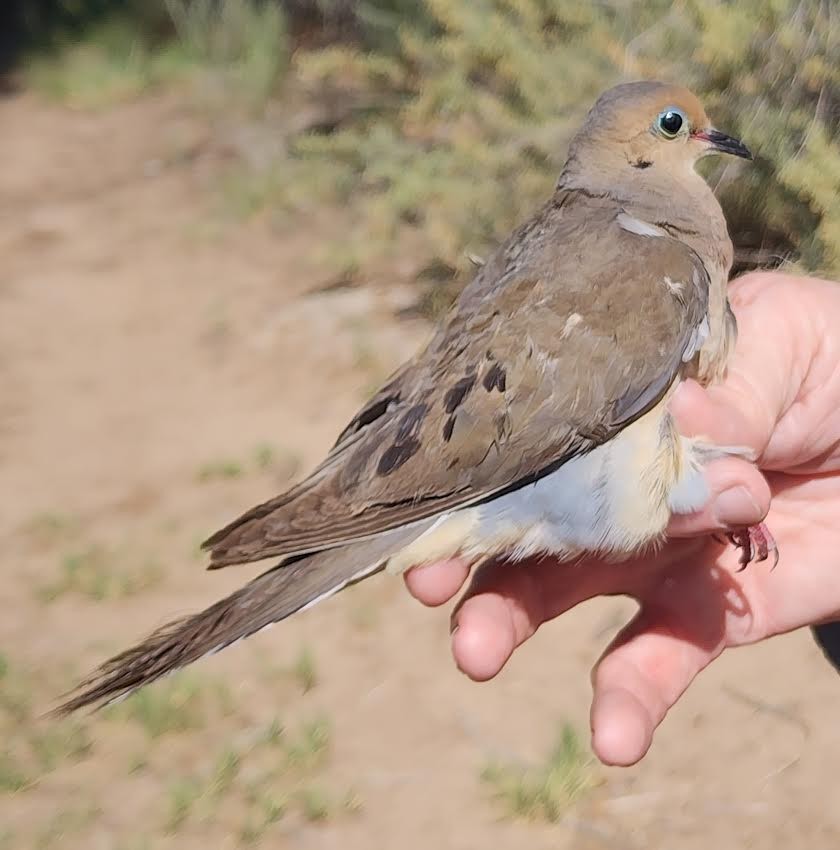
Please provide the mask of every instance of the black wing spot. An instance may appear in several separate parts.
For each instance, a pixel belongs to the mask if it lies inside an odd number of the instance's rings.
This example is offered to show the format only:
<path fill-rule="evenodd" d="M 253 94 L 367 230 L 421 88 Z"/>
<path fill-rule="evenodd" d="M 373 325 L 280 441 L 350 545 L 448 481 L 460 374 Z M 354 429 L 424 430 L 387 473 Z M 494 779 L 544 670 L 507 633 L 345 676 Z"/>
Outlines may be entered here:
<path fill-rule="evenodd" d="M 454 429 L 456 418 L 453 414 L 444 423 L 442 435 L 445 442 L 449 442 L 451 440 Z"/>
<path fill-rule="evenodd" d="M 417 436 L 428 409 L 428 405 L 421 403 L 413 406 L 403 415 L 399 423 L 393 444 L 383 453 L 377 467 L 377 474 L 386 476 L 406 463 L 421 447 L 421 443 Z"/>
<path fill-rule="evenodd" d="M 458 380 L 444 395 L 444 409 L 446 413 L 451 414 L 457 407 L 461 405 L 474 386 L 475 380 L 475 376 L 467 376 Z"/>
<path fill-rule="evenodd" d="M 496 389 L 500 392 L 504 392 L 506 388 L 506 373 L 503 367 L 499 363 L 494 362 L 485 374 L 482 380 L 482 383 L 486 391 L 490 392 Z"/>
<path fill-rule="evenodd" d="M 380 400 L 361 411 L 354 423 L 360 428 L 367 426 L 386 413 L 389 407 L 393 404 L 399 402 L 399 395 L 391 395 Z"/>
<path fill-rule="evenodd" d="M 377 467 L 377 473 L 383 477 L 388 475 L 406 463 L 419 449 L 421 445 L 420 441 L 415 438 L 411 438 L 401 443 L 396 443 L 389 447 L 383 454 Z"/>
<path fill-rule="evenodd" d="M 652 162 L 641 158 L 632 163 L 632 167 L 639 169 L 646 169 L 652 166 L 653 164 Z"/>
<path fill-rule="evenodd" d="M 360 431 L 375 422 L 387 413 L 392 407 L 400 402 L 401 398 L 399 393 L 388 395 L 369 404 L 358 413 L 342 431 L 335 442 L 334 447 L 343 442 L 347 437 Z"/>

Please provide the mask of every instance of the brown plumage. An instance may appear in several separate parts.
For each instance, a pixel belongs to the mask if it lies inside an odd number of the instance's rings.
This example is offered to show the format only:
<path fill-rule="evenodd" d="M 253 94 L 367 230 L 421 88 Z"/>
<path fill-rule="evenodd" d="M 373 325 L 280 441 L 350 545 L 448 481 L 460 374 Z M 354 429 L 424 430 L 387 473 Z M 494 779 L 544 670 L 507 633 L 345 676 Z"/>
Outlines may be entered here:
<path fill-rule="evenodd" d="M 705 316 L 709 281 L 701 259 L 677 240 L 660 240 L 642 253 L 637 246 L 645 239 L 618 226 L 616 201 L 573 191 L 559 191 L 534 219 L 514 234 L 465 291 L 425 350 L 394 377 L 352 421 L 321 467 L 294 489 L 248 512 L 205 542 L 215 566 L 300 554 L 341 545 L 481 499 L 543 473 L 547 468 L 610 438 L 660 399 L 682 365 L 682 355 L 693 331 Z M 686 303 L 662 297 L 660 268 L 668 268 L 674 278 L 689 281 Z M 612 285 L 617 267 L 633 281 L 633 311 L 621 309 L 627 293 Z M 587 314 L 590 332 L 584 338 L 563 333 L 570 314 Z M 558 419 L 558 398 L 572 402 Z M 504 286 L 489 299 L 486 292 L 501 282 Z"/>
<path fill-rule="evenodd" d="M 693 172 L 694 161 L 711 147 L 709 122 L 696 99 L 686 90 L 655 83 L 638 83 L 612 89 L 599 100 L 570 147 L 569 159 L 551 200 L 505 242 L 464 291 L 426 348 L 400 369 L 348 424 L 321 465 L 292 489 L 247 512 L 206 541 L 212 568 L 269 558 L 282 559 L 278 565 L 206 611 L 168 626 L 100 667 L 59 710 L 68 711 L 115 698 L 256 631 L 384 567 L 400 551 L 410 561 L 476 549 L 480 542 L 470 537 L 479 516 L 467 508 L 486 505 L 604 446 L 644 416 L 670 441 L 660 403 L 676 381 L 690 371 L 707 381 L 721 374 L 735 329 L 724 291 L 732 254 L 723 216 L 707 185 Z M 675 106 L 688 123 L 684 135 L 666 140 L 654 127 L 659 115 Z M 466 518 L 455 536 L 430 538 L 442 518 Z M 502 555 L 516 542 L 508 540 L 491 551 Z M 410 548 L 433 538 L 434 546 Z"/>

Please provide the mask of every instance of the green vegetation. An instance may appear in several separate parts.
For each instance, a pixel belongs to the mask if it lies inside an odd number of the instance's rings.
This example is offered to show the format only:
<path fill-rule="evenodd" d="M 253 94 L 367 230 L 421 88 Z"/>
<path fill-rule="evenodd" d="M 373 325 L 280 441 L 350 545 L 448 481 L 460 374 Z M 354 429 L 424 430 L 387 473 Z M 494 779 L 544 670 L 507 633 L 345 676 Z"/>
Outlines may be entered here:
<path fill-rule="evenodd" d="M 43 731 L 30 733 L 30 745 L 40 773 L 46 773 L 55 769 L 66 760 L 77 761 L 92 753 L 93 746 L 85 726 L 77 721 L 69 719 L 57 724 L 45 724 Z"/>
<path fill-rule="evenodd" d="M 837 138 L 840 91 L 840 23 L 818 2 L 732 4 L 639 2 L 582 4 L 553 0 L 486 0 L 477 4 L 455 0 L 427 0 L 427 25 L 399 27 L 393 53 L 372 57 L 342 47 L 300 56 L 296 66 L 303 79 L 337 87 L 350 76 L 358 98 L 386 104 L 376 110 L 361 111 L 334 133 L 303 136 L 294 146 L 299 176 L 315 163 L 330 170 L 332 190 L 359 205 L 362 232 L 352 234 L 353 241 L 376 251 L 400 250 L 395 236 L 404 230 L 420 231 L 429 269 L 434 267 L 441 279 L 470 273 L 468 254 L 484 255 L 549 192 L 570 134 L 599 91 L 623 78 L 654 77 L 684 81 L 700 94 L 717 123 L 744 137 L 759 155 L 756 165 L 741 170 L 734 182 L 732 163 L 717 163 L 711 180 L 718 184 L 745 265 L 774 263 L 794 251 L 805 267 L 840 272 L 837 190 L 840 149 Z M 391 101 L 383 92 L 400 94 Z"/>
<path fill-rule="evenodd" d="M 155 86 L 189 84 L 192 103 L 237 113 L 284 115 L 281 131 L 269 120 L 262 134 L 273 139 L 275 153 L 267 157 L 240 153 L 219 182 L 230 205 L 244 214 L 269 206 L 295 211 L 329 199 L 352 207 L 355 225 L 343 245 L 331 246 L 337 273 L 347 278 L 376 257 L 403 250 L 399 236 L 411 232 L 418 271 L 437 284 L 427 308 L 438 310 L 472 271 L 470 255 L 483 256 L 550 191 L 570 134 L 599 91 L 623 78 L 656 77 L 683 82 L 696 89 L 719 125 L 742 135 L 758 155 L 748 168 L 719 162 L 711 167 L 739 249 L 739 266 L 774 265 L 793 258 L 807 269 L 840 274 L 840 21 L 821 0 L 786 0 L 732 4 L 685 0 L 615 0 L 591 5 L 562 0 L 427 0 L 297 4 L 300 18 L 284 24 L 280 3 L 251 0 L 159 0 L 105 17 L 59 51 L 31 60 L 29 79 L 33 85 L 71 103 L 112 102 Z M 321 39 L 294 37 L 314 24 L 323 28 Z M 341 15 L 342 26 L 330 27 L 330 9 Z"/>
<path fill-rule="evenodd" d="M 77 536 L 80 530 L 80 523 L 77 517 L 66 514 L 48 511 L 37 514 L 28 521 L 25 526 L 25 531 L 29 539 L 34 543 L 45 548 L 75 537 Z"/>
<path fill-rule="evenodd" d="M 13 793 L 22 790 L 29 784 L 30 780 L 27 775 L 23 770 L 19 762 L 11 752 L 7 751 L 0 751 L 0 793 Z"/>
<path fill-rule="evenodd" d="M 26 79 L 31 86 L 60 101 L 76 107 L 102 108 L 166 85 L 186 86 L 198 102 L 215 112 L 232 108 L 251 114 L 258 114 L 275 91 L 289 60 L 284 18 L 278 5 L 241 0 L 162 0 L 145 9 L 129 4 L 129 10 L 112 11 L 96 18 L 91 26 L 58 39 L 48 51 L 36 52 L 27 64 Z M 172 35 L 162 41 L 156 37 L 162 27 Z"/>
<path fill-rule="evenodd" d="M 590 755 L 580 743 L 578 738 L 571 726 L 565 725 L 561 731 L 559 738 L 543 764 L 530 768 L 494 763 L 484 768 L 480 778 L 491 790 L 494 798 L 501 804 L 507 815 L 534 820 L 540 819 L 552 822 L 559 820 L 567 809 L 585 792 L 593 785 Z"/>
<path fill-rule="evenodd" d="M 182 827 L 189 817 L 196 803 L 201 799 L 203 792 L 202 786 L 196 779 L 188 777 L 172 783 L 169 789 L 167 805 L 168 809 L 164 827 L 165 831 L 169 834 L 174 834 Z"/>
<path fill-rule="evenodd" d="M 222 716 L 232 712 L 232 697 L 224 682 L 209 680 L 190 671 L 174 673 L 165 680 L 135 692 L 124 701 L 106 709 L 107 716 L 116 720 L 128 720 L 140 726 L 149 738 L 155 739 L 167 734 L 202 729 L 211 715 Z"/>
<path fill-rule="evenodd" d="M 804 268 L 840 274 L 840 135 L 840 21 L 827 4 L 811 0 L 799 3 L 785 0 L 763 3 L 725 5 L 696 2 L 686 3 L 678 25 L 670 26 L 660 39 L 670 39 L 670 51 L 690 57 L 685 80 L 700 92 L 716 122 L 745 138 L 758 157 L 755 163 L 739 172 L 737 182 L 729 179 L 728 164 L 718 161 L 715 179 L 738 244 L 763 256 L 793 252 Z M 654 68 L 649 58 L 645 68 Z"/>
<path fill-rule="evenodd" d="M 210 460 L 200 466 L 196 473 L 196 479 L 202 483 L 240 478 L 253 471 L 259 473 L 271 472 L 282 478 L 290 477 L 296 472 L 300 464 L 300 460 L 294 453 L 276 448 L 268 442 L 257 444 L 248 457 L 241 460 L 229 457 Z"/>
<path fill-rule="evenodd" d="M 222 459 L 208 462 L 200 467 L 197 473 L 197 480 L 200 482 L 206 482 L 216 480 L 222 480 L 239 478 L 244 474 L 244 470 L 242 466 L 238 461 L 230 459 Z"/>
<path fill-rule="evenodd" d="M 288 46 L 284 18 L 279 6 L 272 3 L 260 3 L 250 0 L 164 0 L 164 4 L 174 26 L 180 58 L 194 72 L 205 76 L 201 82 L 212 106 L 222 110 L 235 103 L 253 113 L 260 112 L 276 89 L 288 63 Z"/>
<path fill-rule="evenodd" d="M 254 455 L 254 460 L 258 470 L 263 471 L 269 470 L 276 464 L 276 452 L 273 446 L 268 443 L 262 443 L 255 448 Z"/>
<path fill-rule="evenodd" d="M 51 602 L 68 594 L 77 594 L 92 600 L 99 601 L 132 596 L 157 586 L 163 578 L 163 571 L 159 563 L 153 560 L 145 560 L 136 565 L 114 567 L 121 559 L 117 553 L 98 545 L 91 545 L 83 549 L 66 555 L 62 558 L 57 578 L 37 588 L 37 597 L 44 602 Z"/>
<path fill-rule="evenodd" d="M 309 647 L 304 646 L 298 655 L 293 667 L 293 674 L 302 692 L 307 693 L 315 687 L 318 681 L 318 677 L 314 655 Z"/>
<path fill-rule="evenodd" d="M 328 753 L 331 739 L 330 727 L 325 718 L 321 717 L 303 724 L 297 737 L 289 739 L 284 735 L 282 744 L 287 764 L 292 767 L 304 770 L 312 770 L 320 766 L 324 761 Z"/>
<path fill-rule="evenodd" d="M 33 706 L 32 694 L 34 685 L 32 678 L 10 663 L 5 655 L 0 654 L 0 745 L 0 795 L 23 792 L 32 787 L 44 776 L 65 764 L 77 762 L 89 756 L 94 749 L 86 726 L 75 718 L 58 721 L 39 720 Z"/>
<path fill-rule="evenodd" d="M 329 726 L 323 718 L 301 723 L 297 732 L 289 732 L 276 719 L 248 745 L 238 748 L 226 747 L 209 768 L 177 779 L 169 786 L 165 806 L 164 830 L 172 835 L 191 822 L 209 824 L 236 818 L 238 824 L 235 830 L 244 845 L 258 844 L 271 826 L 290 815 L 312 823 L 322 822 L 336 816 L 358 812 L 362 804 L 355 792 L 336 793 L 325 783 L 324 773 L 328 765 L 330 742 Z"/>

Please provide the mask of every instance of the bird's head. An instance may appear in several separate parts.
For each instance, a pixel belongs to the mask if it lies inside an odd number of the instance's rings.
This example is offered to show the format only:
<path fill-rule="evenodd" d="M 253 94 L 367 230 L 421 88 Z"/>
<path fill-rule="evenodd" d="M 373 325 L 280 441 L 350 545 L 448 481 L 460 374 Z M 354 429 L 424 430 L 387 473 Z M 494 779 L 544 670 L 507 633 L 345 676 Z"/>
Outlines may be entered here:
<path fill-rule="evenodd" d="M 713 126 L 696 96 L 683 87 L 656 82 L 643 81 L 619 85 L 605 92 L 597 101 L 571 143 L 567 168 L 571 168 L 584 180 L 589 174 L 595 183 L 599 174 L 617 182 L 659 182 L 670 177 L 683 178 L 701 157 L 714 153 L 728 154 L 748 159 L 752 158 L 750 151 L 741 141 L 720 131 Z"/>

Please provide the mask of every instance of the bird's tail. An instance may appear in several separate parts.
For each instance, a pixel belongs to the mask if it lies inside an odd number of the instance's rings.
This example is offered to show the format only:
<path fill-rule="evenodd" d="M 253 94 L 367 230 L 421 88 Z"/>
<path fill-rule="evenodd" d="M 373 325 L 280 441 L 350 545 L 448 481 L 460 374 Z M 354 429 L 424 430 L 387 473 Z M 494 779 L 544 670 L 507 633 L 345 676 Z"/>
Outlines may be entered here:
<path fill-rule="evenodd" d="M 80 684 L 53 713 L 62 716 L 87 706 L 103 706 L 207 655 L 218 651 L 332 595 L 345 588 L 383 569 L 389 556 L 423 531 L 425 524 L 399 529 L 337 549 L 316 553 L 275 567 L 262 574 L 237 591 L 201 612 L 166 625 L 135 646 L 109 659 Z"/>

